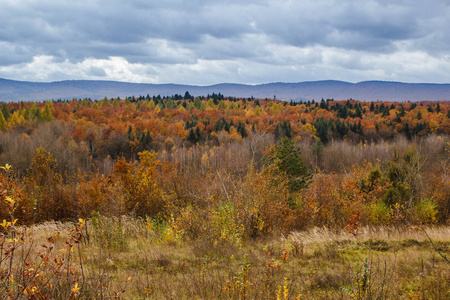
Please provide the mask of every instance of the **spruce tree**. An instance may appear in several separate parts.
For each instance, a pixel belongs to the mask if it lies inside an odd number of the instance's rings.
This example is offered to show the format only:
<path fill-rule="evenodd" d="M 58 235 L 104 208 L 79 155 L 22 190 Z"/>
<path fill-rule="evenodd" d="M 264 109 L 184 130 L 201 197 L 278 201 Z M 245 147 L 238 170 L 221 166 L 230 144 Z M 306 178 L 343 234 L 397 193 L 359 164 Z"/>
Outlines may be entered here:
<path fill-rule="evenodd" d="M 287 181 L 287 186 L 290 192 L 297 192 L 308 186 L 312 179 L 312 173 L 303 162 L 301 158 L 301 152 L 300 148 L 295 146 L 293 141 L 287 138 L 283 138 L 279 145 L 274 146 L 266 165 L 271 165 L 275 167 L 274 170 L 276 176 L 280 176 L 281 179 Z"/>

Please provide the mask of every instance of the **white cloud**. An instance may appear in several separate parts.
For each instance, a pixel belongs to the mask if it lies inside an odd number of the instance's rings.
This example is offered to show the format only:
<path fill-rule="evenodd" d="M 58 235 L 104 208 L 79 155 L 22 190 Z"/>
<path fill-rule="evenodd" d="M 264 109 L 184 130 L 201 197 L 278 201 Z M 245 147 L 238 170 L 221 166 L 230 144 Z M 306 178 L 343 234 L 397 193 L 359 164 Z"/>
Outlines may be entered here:
<path fill-rule="evenodd" d="M 417 0 L 390 1 L 386 0 L 355 1 L 316 0 L 294 1 L 285 0 L 245 1 L 215 1 L 197 0 L 193 1 L 119 0 L 64 0 L 58 1 L 4 0 L 0 12 L 0 77 L 23 80 L 42 81 L 73 79 L 99 79 L 157 83 L 172 82 L 176 83 L 207 84 L 226 82 L 257 83 L 275 81 L 298 81 L 322 79 L 333 79 L 354 81 L 369 80 L 387 80 L 433 82 L 448 82 L 450 47 L 450 5 L 444 0 L 421 1 Z"/>
<path fill-rule="evenodd" d="M 52 81 L 75 79 L 83 79 L 87 77 L 92 79 L 137 82 L 154 82 L 155 76 L 151 76 L 156 70 L 150 66 L 136 63 L 129 63 L 124 57 L 111 57 L 107 59 L 97 59 L 89 58 L 77 63 L 73 63 L 68 60 L 60 62 L 56 61 L 52 56 L 35 56 L 32 62 L 23 64 L 0 67 L 0 76 L 9 78 L 18 79 L 17 77 L 23 78 L 23 80 Z M 103 69 L 103 73 L 98 71 Z M 98 72 L 93 72 L 94 69 Z"/>

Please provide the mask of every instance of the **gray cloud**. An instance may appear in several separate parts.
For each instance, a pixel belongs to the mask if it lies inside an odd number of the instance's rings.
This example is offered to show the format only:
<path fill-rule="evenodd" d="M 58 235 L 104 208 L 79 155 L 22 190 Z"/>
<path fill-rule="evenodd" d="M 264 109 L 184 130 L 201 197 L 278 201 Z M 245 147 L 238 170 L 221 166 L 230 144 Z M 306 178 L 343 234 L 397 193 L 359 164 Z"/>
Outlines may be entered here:
<path fill-rule="evenodd" d="M 39 0 L 2 0 L 0 12 L 0 76 L 16 79 L 51 80 L 60 75 L 82 78 L 100 78 L 116 79 L 120 75 L 129 80 L 160 82 L 167 80 L 173 82 L 203 84 L 212 80 L 253 83 L 284 80 L 293 81 L 316 79 L 341 79 L 355 81 L 370 79 L 428 81 L 441 75 L 448 68 L 450 51 L 450 6 L 446 0 L 433 0 L 429 1 L 409 0 L 398 1 L 378 0 L 361 1 L 305 0 L 301 1 L 277 0 L 254 1 L 182 0 L 157 1 L 135 0 L 130 1 L 114 0 Z M 434 73 L 424 63 L 401 67 L 396 61 L 402 61 L 402 57 L 420 57 L 436 68 Z M 33 75 L 32 69 L 43 59 L 52 64 L 47 73 Z M 450 80 L 444 76 L 439 82 Z M 399 66 L 397 71 L 392 70 L 392 66 Z M 142 74 L 132 74 L 138 70 Z"/>
<path fill-rule="evenodd" d="M 103 77 L 107 76 L 107 75 L 104 69 L 100 67 L 91 66 L 88 71 L 87 74 L 88 75 L 98 77 Z"/>

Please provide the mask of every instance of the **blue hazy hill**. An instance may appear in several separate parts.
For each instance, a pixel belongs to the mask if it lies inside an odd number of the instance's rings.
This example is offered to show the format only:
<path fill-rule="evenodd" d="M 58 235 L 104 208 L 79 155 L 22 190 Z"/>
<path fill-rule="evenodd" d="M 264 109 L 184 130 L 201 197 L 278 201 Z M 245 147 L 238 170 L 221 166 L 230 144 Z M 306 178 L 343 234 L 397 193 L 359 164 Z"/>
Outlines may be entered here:
<path fill-rule="evenodd" d="M 0 101 L 38 101 L 56 99 L 86 98 L 97 99 L 116 97 L 147 95 L 152 95 L 170 96 L 176 94 L 184 95 L 187 90 L 192 96 L 201 96 L 214 93 L 220 93 L 226 96 L 243 97 L 270 98 L 276 97 L 281 100 L 310 100 L 333 99 L 338 100 L 353 99 L 365 101 L 409 101 L 432 100 L 450 100 L 450 84 L 410 83 L 375 81 L 369 81 L 354 83 L 330 80 L 324 81 L 313 81 L 293 83 L 271 83 L 255 85 L 235 84 L 225 83 L 207 86 L 171 84 L 153 84 L 118 82 L 114 81 L 78 80 L 51 82 L 29 82 L 0 79 Z"/>

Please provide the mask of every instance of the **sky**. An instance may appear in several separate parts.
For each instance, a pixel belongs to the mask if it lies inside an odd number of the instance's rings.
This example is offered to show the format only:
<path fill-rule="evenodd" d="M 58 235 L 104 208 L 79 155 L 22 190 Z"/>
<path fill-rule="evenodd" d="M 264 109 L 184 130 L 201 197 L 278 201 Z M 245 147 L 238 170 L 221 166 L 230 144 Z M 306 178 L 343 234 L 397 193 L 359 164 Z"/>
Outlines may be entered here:
<path fill-rule="evenodd" d="M 126 0 L 0 0 L 0 77 L 14 80 L 42 82 L 79 79 L 112 80 L 141 83 L 169 83 L 207 85 L 226 82 L 252 84 L 275 82 L 296 82 L 320 80 L 339 80 L 353 82 L 375 80 L 409 82 L 450 83 L 450 0 L 260 0 Z"/>

